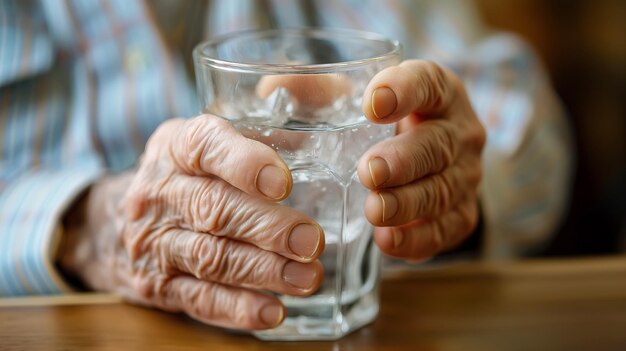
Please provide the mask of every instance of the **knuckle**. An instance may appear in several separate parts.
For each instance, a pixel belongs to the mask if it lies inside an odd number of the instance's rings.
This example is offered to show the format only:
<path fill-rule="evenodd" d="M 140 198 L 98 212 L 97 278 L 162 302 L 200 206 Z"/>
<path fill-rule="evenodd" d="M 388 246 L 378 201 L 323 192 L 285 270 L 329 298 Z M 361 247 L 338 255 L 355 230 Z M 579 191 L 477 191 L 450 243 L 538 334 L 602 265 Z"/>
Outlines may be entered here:
<path fill-rule="evenodd" d="M 166 226 L 162 226 L 147 237 L 144 245 L 149 247 L 144 250 L 148 252 L 156 267 L 160 272 L 166 274 L 173 273 L 177 273 L 184 268 L 186 262 L 184 258 L 186 254 L 177 254 L 186 248 L 185 244 L 189 242 L 186 237 L 181 235 L 181 230 Z"/>
<path fill-rule="evenodd" d="M 121 237 L 122 245 L 131 262 L 133 271 L 140 274 L 150 271 L 160 262 L 153 260 L 151 253 L 155 241 L 150 239 L 156 238 L 158 241 L 163 234 L 168 231 L 168 227 L 163 227 L 159 228 L 155 231 L 150 221 L 142 221 L 134 225 L 128 226 Z"/>
<path fill-rule="evenodd" d="M 436 189 L 434 186 L 432 181 L 425 181 L 419 186 L 418 195 L 415 200 L 411 202 L 413 204 L 412 213 L 412 218 L 417 218 L 426 216 L 432 213 L 432 210 L 436 204 Z"/>
<path fill-rule="evenodd" d="M 167 288 L 169 279 L 165 276 L 154 272 L 147 274 L 136 274 L 133 278 L 131 284 L 136 298 L 143 303 L 154 303 L 161 306 L 168 296 L 169 292 Z"/>
<path fill-rule="evenodd" d="M 249 295 L 245 294 L 245 296 L 243 292 L 239 292 L 233 296 L 233 313 L 230 315 L 233 321 L 236 325 L 244 327 L 250 327 L 254 325 L 256 321 L 256 317 L 250 312 L 254 309 L 252 307 L 253 303 Z"/>
<path fill-rule="evenodd" d="M 437 91 L 441 93 L 445 91 L 447 84 L 447 74 L 444 68 L 438 64 L 432 61 L 427 61 L 425 66 L 429 76 L 430 76 L 430 80 Z"/>
<path fill-rule="evenodd" d="M 231 187 L 223 181 L 206 181 L 201 184 L 193 188 L 187 201 L 187 211 L 189 218 L 193 218 L 191 230 L 201 232 L 209 232 L 217 236 L 223 236 L 227 234 L 225 230 L 234 212 L 239 206 L 237 193 L 232 191 Z"/>
<path fill-rule="evenodd" d="M 213 296 L 213 289 L 207 285 L 198 285 L 187 288 L 191 290 L 185 291 L 185 300 L 182 302 L 188 315 L 196 317 L 200 317 L 210 319 L 214 317 L 216 313 L 216 307 L 218 304 L 224 302 L 209 297 Z"/>
<path fill-rule="evenodd" d="M 420 104 L 422 110 L 439 110 L 446 102 L 444 98 L 447 85 L 446 73 L 442 67 L 431 61 L 425 61 L 415 73 L 415 80 L 419 88 L 415 92 L 418 96 L 417 100 Z"/>
<path fill-rule="evenodd" d="M 183 154 L 184 160 L 183 164 L 188 167 L 184 170 L 194 173 L 201 168 L 202 156 L 207 145 L 210 145 L 211 139 L 207 129 L 207 124 L 203 123 L 203 119 L 195 118 L 186 123 L 186 130 L 182 141 L 183 149 Z M 177 163 L 180 160 L 176 159 Z"/>
<path fill-rule="evenodd" d="M 237 249 L 237 243 L 232 245 L 229 245 L 230 249 L 226 257 L 221 273 L 221 279 L 232 284 L 254 285 L 256 272 L 255 271 L 256 268 L 260 267 L 258 260 L 244 253 Z"/>
<path fill-rule="evenodd" d="M 384 154 L 390 168 L 391 177 L 396 178 L 398 182 L 403 183 L 407 182 L 413 179 L 413 176 L 419 173 L 423 168 L 425 160 L 421 157 L 421 153 L 419 150 L 419 144 L 416 146 L 390 141 L 385 144 Z M 405 167 L 409 168 L 407 173 Z M 399 168 L 398 165 L 402 165 Z"/>
<path fill-rule="evenodd" d="M 423 197 L 424 197 L 422 189 L 416 189 L 413 193 L 405 194 L 399 191 L 391 191 L 398 200 L 398 215 L 394 216 L 407 221 L 411 219 L 417 218 L 422 214 L 421 210 L 423 206 L 422 201 Z"/>
<path fill-rule="evenodd" d="M 194 242 L 191 248 L 191 255 L 197 260 L 197 264 L 191 270 L 196 278 L 203 279 L 210 277 L 215 280 L 219 280 L 226 276 L 228 271 L 228 262 L 231 251 L 227 242 L 224 238 L 212 238 L 208 236 L 203 236 L 202 238 L 195 241 Z"/>
<path fill-rule="evenodd" d="M 272 278 L 267 276 L 268 274 L 272 274 L 275 268 L 281 265 L 278 265 L 267 255 L 258 256 L 253 258 L 246 255 L 237 255 L 231 263 L 231 275 L 234 282 L 239 283 L 246 283 L 243 285 L 257 287 L 267 285 L 267 282 L 272 280 Z"/>
<path fill-rule="evenodd" d="M 444 169 L 444 162 L 446 162 L 439 157 L 440 152 L 438 152 L 439 147 L 434 143 L 430 141 L 423 142 L 422 148 L 423 152 L 422 151 L 423 167 L 424 165 L 423 174 L 425 175 L 434 173 L 438 173 Z"/>
<path fill-rule="evenodd" d="M 193 246 L 192 250 L 194 257 L 198 257 L 198 263 L 195 268 L 193 273 L 197 278 L 202 279 L 208 278 L 212 280 L 219 281 L 229 284 L 255 286 L 263 282 L 262 276 L 266 269 L 259 269 L 259 267 L 273 267 L 265 263 L 259 257 L 252 257 L 241 250 L 241 245 L 223 238 L 216 238 Z"/>
<path fill-rule="evenodd" d="M 185 203 L 186 214 L 189 218 L 193 218 L 191 230 L 196 231 L 211 231 L 217 227 L 219 223 L 218 217 L 221 217 L 222 198 L 223 198 L 222 192 L 219 187 L 210 185 L 205 181 L 197 184 L 189 190 L 190 192 Z"/>
<path fill-rule="evenodd" d="M 450 166 L 456 158 L 457 152 L 457 136 L 454 128 L 446 124 L 438 123 L 433 123 L 433 137 L 430 141 L 429 149 L 435 165 L 438 165 L 437 170 L 440 171 Z"/>
<path fill-rule="evenodd" d="M 430 178 L 429 181 L 424 184 L 425 194 L 425 200 L 423 203 L 422 213 L 428 215 L 433 216 L 437 211 L 439 204 L 438 194 L 439 190 L 439 183 L 435 178 Z"/>
<path fill-rule="evenodd" d="M 415 144 L 411 153 L 410 154 L 409 161 L 407 165 L 410 172 L 408 172 L 413 179 L 421 178 L 429 173 L 433 163 L 434 159 L 431 151 L 427 144 L 422 141 L 420 141 Z M 399 163 L 401 164 L 405 162 Z"/>
<path fill-rule="evenodd" d="M 150 287 L 149 292 L 152 296 L 151 301 L 161 308 L 172 311 L 178 311 L 180 307 L 175 306 L 171 303 L 172 295 L 181 293 L 177 291 L 172 291 L 171 283 L 173 276 L 162 275 L 158 275 L 154 280 Z"/>
<path fill-rule="evenodd" d="M 217 289 L 213 286 L 208 284 L 199 284 L 184 293 L 185 301 L 182 302 L 186 313 L 191 316 L 205 320 L 216 321 L 228 319 L 228 311 L 230 311 L 233 305 L 233 299 L 232 295 L 229 291 L 221 289 Z"/>
<path fill-rule="evenodd" d="M 450 207 L 452 200 L 452 196 L 455 188 L 452 181 L 450 177 L 447 173 L 442 173 L 434 180 L 436 191 L 436 196 L 437 200 L 434 207 L 432 207 L 434 211 L 434 215 L 440 214 L 446 212 Z"/>
<path fill-rule="evenodd" d="M 222 157 L 219 148 L 221 144 L 219 141 L 224 139 L 225 122 L 217 118 L 210 118 L 206 116 L 198 116 L 185 122 L 181 143 L 170 143 L 170 153 L 173 157 L 175 163 L 183 170 L 192 174 L 205 173 L 202 166 L 206 162 L 210 163 L 216 158 Z"/>
<path fill-rule="evenodd" d="M 251 313 L 251 302 L 248 294 L 243 291 L 239 291 L 227 289 L 212 289 L 211 292 L 209 287 L 204 286 L 199 293 L 198 302 L 193 304 L 193 310 L 191 313 L 196 316 L 201 316 L 206 319 L 218 322 L 218 323 L 241 328 L 246 328 L 252 326 L 255 322 L 253 314 Z"/>
<path fill-rule="evenodd" d="M 254 287 L 266 286 L 268 281 L 274 280 L 270 275 L 275 274 L 275 269 L 282 267 L 272 254 L 252 254 L 243 246 L 240 243 L 223 238 L 213 238 L 210 240 L 200 240 L 191 247 L 192 256 L 197 258 L 197 263 L 192 271 L 195 276 L 200 279 L 209 279 L 230 284 Z"/>
<path fill-rule="evenodd" d="M 409 164 L 410 169 L 414 178 L 419 178 L 429 174 L 438 173 L 444 170 L 453 164 L 457 156 L 457 150 L 456 135 L 453 129 L 436 123 L 427 122 L 430 126 L 426 135 L 413 145 Z"/>

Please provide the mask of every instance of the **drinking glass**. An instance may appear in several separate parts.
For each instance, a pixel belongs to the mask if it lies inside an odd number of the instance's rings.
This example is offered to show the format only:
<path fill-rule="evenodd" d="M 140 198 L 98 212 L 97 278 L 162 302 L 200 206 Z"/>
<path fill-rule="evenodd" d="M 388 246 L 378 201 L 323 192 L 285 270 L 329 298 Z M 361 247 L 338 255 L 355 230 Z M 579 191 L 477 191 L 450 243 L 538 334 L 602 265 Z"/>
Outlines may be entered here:
<path fill-rule="evenodd" d="M 290 196 L 281 203 L 303 212 L 317 221 L 325 231 L 325 249 L 320 258 L 324 268 L 324 280 L 319 290 L 308 297 L 279 296 L 287 309 L 286 319 L 278 328 L 254 333 L 259 338 L 269 340 L 305 340 L 336 339 L 374 320 L 378 312 L 378 290 L 380 270 L 380 253 L 373 243 L 373 228 L 364 217 L 363 208 L 368 191 L 360 184 L 356 171 L 359 158 L 369 147 L 394 134 L 394 126 L 370 124 L 362 112 L 363 92 L 370 79 L 383 68 L 400 63 L 400 44 L 376 34 L 345 30 L 308 28 L 236 32 L 202 43 L 195 48 L 194 53 L 197 86 L 202 111 L 226 119 L 245 136 L 270 146 L 284 159 L 292 173 L 293 187 Z"/>

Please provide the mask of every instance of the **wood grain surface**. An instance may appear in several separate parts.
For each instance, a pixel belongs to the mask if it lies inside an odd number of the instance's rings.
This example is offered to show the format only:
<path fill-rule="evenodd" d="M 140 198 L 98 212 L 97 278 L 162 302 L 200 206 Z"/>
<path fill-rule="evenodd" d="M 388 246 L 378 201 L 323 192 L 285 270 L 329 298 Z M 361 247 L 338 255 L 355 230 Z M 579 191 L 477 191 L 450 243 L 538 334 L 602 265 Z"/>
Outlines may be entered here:
<path fill-rule="evenodd" d="M 626 257 L 576 260 L 528 261 L 504 263 L 469 263 L 428 270 L 397 270 L 387 273 L 382 283 L 381 313 L 374 323 L 340 340 L 332 342 L 262 342 L 251 336 L 209 327 L 183 316 L 129 305 L 112 296 L 99 294 L 86 294 L 73 296 L 0 299 L 0 350 L 217 350 L 221 351 L 250 350 L 543 350 L 626 350 Z"/>

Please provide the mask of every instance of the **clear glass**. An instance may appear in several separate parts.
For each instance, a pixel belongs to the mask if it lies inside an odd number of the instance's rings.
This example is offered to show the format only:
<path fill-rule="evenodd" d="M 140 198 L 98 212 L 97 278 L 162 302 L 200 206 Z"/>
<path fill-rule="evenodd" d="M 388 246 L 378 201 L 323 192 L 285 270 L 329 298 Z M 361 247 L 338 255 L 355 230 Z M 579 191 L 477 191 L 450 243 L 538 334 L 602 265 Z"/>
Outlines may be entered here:
<path fill-rule="evenodd" d="M 372 145 L 394 134 L 394 126 L 370 124 L 362 113 L 362 95 L 370 79 L 383 68 L 400 63 L 400 49 L 398 43 L 372 33 L 323 29 L 285 29 L 241 32 L 217 38 L 199 45 L 194 51 L 197 84 L 202 111 L 227 119 L 245 136 L 273 147 L 287 163 L 292 172 L 294 184 L 291 194 L 283 203 L 299 210 L 314 218 L 324 228 L 326 244 L 320 259 L 324 267 L 325 277 L 321 288 L 309 297 L 279 296 L 288 309 L 284 324 L 274 329 L 254 333 L 258 338 L 269 340 L 311 340 L 336 339 L 374 320 L 378 312 L 378 287 L 380 271 L 380 254 L 373 242 L 373 229 L 364 216 L 363 207 L 367 191 L 359 182 L 356 172 L 358 159 Z"/>

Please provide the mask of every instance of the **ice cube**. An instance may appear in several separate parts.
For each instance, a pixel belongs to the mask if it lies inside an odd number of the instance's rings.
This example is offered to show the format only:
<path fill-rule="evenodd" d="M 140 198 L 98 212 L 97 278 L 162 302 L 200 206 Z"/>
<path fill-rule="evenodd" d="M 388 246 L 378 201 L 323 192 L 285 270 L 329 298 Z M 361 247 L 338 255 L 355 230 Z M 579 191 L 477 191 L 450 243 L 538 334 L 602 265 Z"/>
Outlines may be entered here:
<path fill-rule="evenodd" d="M 276 126 L 282 126 L 287 123 L 290 117 L 292 117 L 296 108 L 296 101 L 285 87 L 278 87 L 265 99 L 266 105 L 266 111 L 271 112 L 269 117 L 271 125 Z"/>

